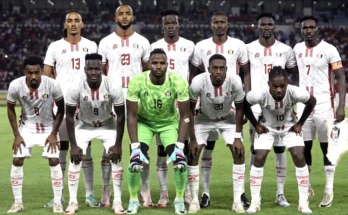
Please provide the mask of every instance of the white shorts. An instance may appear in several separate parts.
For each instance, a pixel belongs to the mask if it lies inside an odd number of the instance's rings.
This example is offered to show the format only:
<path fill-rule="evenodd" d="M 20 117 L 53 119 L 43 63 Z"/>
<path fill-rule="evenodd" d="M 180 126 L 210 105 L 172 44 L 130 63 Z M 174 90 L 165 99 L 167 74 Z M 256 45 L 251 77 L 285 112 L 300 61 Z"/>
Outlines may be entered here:
<path fill-rule="evenodd" d="M 75 129 L 75 136 L 78 147 L 80 147 L 83 151 L 84 156 L 86 154 L 86 150 L 89 144 L 92 140 L 97 139 L 101 140 L 103 143 L 104 148 L 106 152 L 106 155 L 108 155 L 107 153 L 110 147 L 114 146 L 115 145 L 116 139 L 116 128 L 114 129 L 106 129 L 102 127 L 98 128 L 91 127 L 90 129 L 88 128 L 89 129 L 84 128 L 82 129 L 77 126 Z"/>
<path fill-rule="evenodd" d="M 256 132 L 254 127 L 253 126 L 250 122 L 249 120 L 249 129 L 250 141 L 251 145 L 254 145 L 255 136 Z M 273 145 L 276 147 L 284 147 L 284 145 L 281 138 L 278 137 L 280 136 L 275 136 L 274 139 Z M 258 120 L 260 115 L 260 113 L 254 112 L 253 112 L 255 119 Z"/>
<path fill-rule="evenodd" d="M 326 143 L 328 142 L 328 138 L 326 124 L 326 120 L 330 120 L 335 119 L 335 112 L 334 108 L 333 108 L 321 113 L 312 113 L 307 119 L 302 128 L 303 137 L 304 141 L 310 141 L 315 139 L 316 137 L 316 133 L 318 133 L 318 141 L 321 143 Z M 302 115 L 303 111 L 303 106 L 299 105 L 298 105 L 297 113 L 299 117 L 298 116 L 299 119 Z"/>
<path fill-rule="evenodd" d="M 30 158 L 32 157 L 32 147 L 34 146 L 38 146 L 43 147 L 42 157 L 47 158 L 59 158 L 59 150 L 57 147 L 55 153 L 51 151 L 47 152 L 48 148 L 48 143 L 46 146 L 45 143 L 47 138 L 50 134 L 52 130 L 45 131 L 45 133 L 33 133 L 28 131 L 24 128 L 23 127 L 19 127 L 19 132 L 23 139 L 24 139 L 25 145 L 25 146 L 21 145 L 22 153 L 19 152 L 19 149 L 16 155 L 12 156 L 15 157 L 23 158 L 21 157 Z M 57 138 L 59 142 L 59 135 L 57 135 Z"/>
<path fill-rule="evenodd" d="M 216 141 L 218 138 L 218 132 L 216 131 L 220 131 L 225 141 L 225 144 L 233 144 L 234 140 L 234 136 L 236 128 L 234 117 L 230 117 L 225 120 L 221 121 L 211 121 L 195 119 L 195 126 L 194 124 L 195 133 L 198 145 L 207 145 L 207 141 Z"/>
<path fill-rule="evenodd" d="M 276 137 L 277 137 L 282 140 L 282 144 L 283 143 L 285 147 L 290 148 L 297 146 L 304 146 L 303 138 L 302 135 L 296 135 L 296 133 L 292 132 L 288 132 L 288 131 L 291 127 L 292 126 L 287 126 L 282 133 L 274 129 L 267 127 L 269 131 L 270 132 L 259 135 L 257 134 L 255 135 L 254 144 L 254 150 L 271 150 Z"/>

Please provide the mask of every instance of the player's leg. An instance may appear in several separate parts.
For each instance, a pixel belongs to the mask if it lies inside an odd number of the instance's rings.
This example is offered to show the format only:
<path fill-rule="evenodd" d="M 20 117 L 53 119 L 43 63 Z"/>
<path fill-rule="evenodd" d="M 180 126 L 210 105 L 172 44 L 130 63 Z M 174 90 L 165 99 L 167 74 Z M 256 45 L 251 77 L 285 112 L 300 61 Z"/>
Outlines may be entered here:
<path fill-rule="evenodd" d="M 308 169 L 304 155 L 304 146 L 303 139 L 301 135 L 298 135 L 293 132 L 287 132 L 283 137 L 283 141 L 284 145 L 288 148 L 291 155 L 296 168 L 296 176 L 298 184 L 299 198 L 299 203 L 298 210 L 302 212 L 303 213 L 308 214 L 312 213 L 312 212 L 308 206 L 308 197 L 309 177 L 309 173 Z"/>
<path fill-rule="evenodd" d="M 287 202 L 287 201 L 284 194 L 284 187 L 286 175 L 287 165 L 287 161 L 285 149 L 286 149 L 282 142 L 281 137 L 280 139 L 278 135 L 276 138 L 275 136 L 274 149 L 276 160 L 276 166 L 277 186 L 277 190 L 275 203 L 283 207 L 287 207 L 291 205 Z"/>
<path fill-rule="evenodd" d="M 326 182 L 323 197 L 321 202 L 319 206 L 322 207 L 330 207 L 332 204 L 333 199 L 334 195 L 333 188 L 334 182 L 335 166 L 331 164 L 326 155 L 328 150 L 328 142 L 327 129 L 325 121 L 327 119 L 334 119 L 335 117 L 334 113 L 334 109 L 330 109 L 329 111 L 313 115 L 314 121 L 317 129 L 318 135 L 318 139 L 320 143 L 321 150 L 322 150 L 324 166 L 324 170 L 326 178 Z"/>
<path fill-rule="evenodd" d="M 275 133 L 270 132 L 259 135 L 257 133 L 255 136 L 254 142 L 255 158 L 252 166 L 250 172 L 250 183 L 251 199 L 251 203 L 250 207 L 245 211 L 248 213 L 255 213 L 261 209 L 261 200 L 260 196 L 262 180 L 263 180 L 264 170 L 264 165 L 268 154 L 272 147 L 274 140 Z"/>
<path fill-rule="evenodd" d="M 190 189 L 189 182 L 187 179 L 185 189 L 185 193 L 184 200 L 185 204 L 189 205 L 191 203 L 192 199 Z M 186 162 L 188 162 L 189 150 L 189 136 L 187 133 L 187 136 L 185 140 L 184 154 L 186 159 Z"/>
<path fill-rule="evenodd" d="M 101 163 L 102 179 L 103 183 L 102 198 L 99 204 L 102 207 L 109 207 L 110 205 L 111 192 L 110 187 L 110 178 L 112 169 L 110 160 L 104 148 L 103 150 Z"/>
<path fill-rule="evenodd" d="M 158 180 L 160 187 L 160 198 L 157 204 L 156 203 L 156 207 L 163 208 L 167 207 L 168 203 L 169 205 L 168 188 L 167 184 L 168 182 L 167 177 L 168 167 L 166 163 L 167 155 L 167 154 L 163 145 L 159 137 L 159 135 L 156 135 L 157 149 L 157 163 L 156 161 L 157 171 Z"/>
<path fill-rule="evenodd" d="M 86 192 L 86 204 L 90 206 L 91 207 L 99 207 L 99 204 L 97 200 L 95 199 L 94 194 L 94 168 L 93 159 L 91 153 L 91 143 L 90 141 L 86 150 L 86 153 L 82 159 L 82 161 L 81 163 L 84 175 L 84 179 Z"/>
<path fill-rule="evenodd" d="M 202 187 L 202 196 L 200 202 L 200 206 L 203 208 L 209 207 L 210 203 L 210 178 L 212 166 L 212 154 L 215 147 L 215 143 L 219 136 L 218 131 L 214 131 L 210 133 L 208 138 L 207 145 L 204 147 L 201 160 L 201 167 Z"/>
<path fill-rule="evenodd" d="M 138 163 L 142 161 L 140 161 L 139 155 L 132 157 L 132 155 L 131 154 L 130 165 L 127 171 L 127 176 L 128 188 L 130 196 L 129 205 L 127 210 L 127 214 L 136 214 L 140 206 L 139 199 L 138 200 L 139 184 L 141 176 L 141 172 L 137 171 L 132 168 L 130 168 L 134 165 L 138 165 Z M 149 159 L 148 154 L 147 155 L 150 143 L 151 144 L 154 133 L 153 129 L 142 123 L 138 121 L 138 140 L 140 143 L 140 152 L 144 154 L 147 159 Z"/>

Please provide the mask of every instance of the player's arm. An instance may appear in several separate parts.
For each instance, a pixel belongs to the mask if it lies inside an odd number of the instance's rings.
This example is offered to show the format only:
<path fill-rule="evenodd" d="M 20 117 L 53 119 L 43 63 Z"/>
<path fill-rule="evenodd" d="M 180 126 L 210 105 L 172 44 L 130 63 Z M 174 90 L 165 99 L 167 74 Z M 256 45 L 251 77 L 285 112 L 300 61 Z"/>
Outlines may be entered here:
<path fill-rule="evenodd" d="M 339 103 L 336 112 L 336 120 L 337 122 L 341 122 L 345 117 L 345 108 L 346 88 L 346 81 L 344 69 L 342 64 L 342 60 L 331 64 L 334 74 L 337 81 L 338 90 L 339 96 Z"/>
<path fill-rule="evenodd" d="M 189 85 L 191 85 L 193 78 L 200 74 L 204 72 L 204 68 L 203 70 L 201 67 L 193 65 L 195 64 L 190 63 L 189 66 L 190 71 L 189 78 Z"/>
<path fill-rule="evenodd" d="M 251 84 L 250 67 L 250 63 L 248 62 L 246 63 L 241 65 L 240 67 L 244 75 L 244 84 L 245 92 L 249 92 L 251 89 Z"/>
<path fill-rule="evenodd" d="M 55 53 L 54 43 L 51 43 L 48 48 L 46 54 L 45 58 L 44 63 L 43 75 L 54 78 L 53 77 L 54 75 L 53 72 L 54 66 L 56 62 Z"/>
<path fill-rule="evenodd" d="M 299 72 L 297 64 L 295 67 L 290 68 L 286 68 L 286 72 L 291 76 L 291 80 L 290 78 L 289 83 L 293 84 L 291 85 L 299 86 Z"/>
<path fill-rule="evenodd" d="M 148 40 L 146 38 L 143 44 L 144 44 L 144 51 L 142 57 L 142 67 L 143 71 L 145 71 L 149 70 L 149 61 L 151 49 L 151 46 Z"/>
<path fill-rule="evenodd" d="M 132 143 L 136 143 L 138 142 L 137 127 L 137 118 L 138 106 L 138 102 L 130 101 L 127 98 L 127 105 L 126 103 L 127 109 L 127 126 L 129 135 L 131 142 Z"/>
<path fill-rule="evenodd" d="M 43 73 L 42 74 L 46 76 L 54 78 L 53 77 L 53 70 L 54 68 L 52 66 L 48 65 L 44 65 Z"/>
<path fill-rule="evenodd" d="M 7 105 L 7 112 L 9 121 L 15 138 L 13 144 L 12 148 L 14 154 L 17 154 L 18 149 L 21 154 L 22 152 L 21 145 L 22 143 L 25 147 L 24 139 L 21 136 L 18 130 L 18 127 L 16 119 L 16 114 L 15 107 L 16 105 L 17 104 L 8 102 Z"/>
<path fill-rule="evenodd" d="M 103 75 L 107 75 L 107 70 L 106 72 L 107 68 L 107 63 L 108 62 L 102 64 L 102 71 Z"/>
<path fill-rule="evenodd" d="M 57 107 L 57 111 L 54 122 L 53 128 L 51 134 L 57 135 L 59 130 L 59 128 L 64 117 L 65 111 L 65 106 L 64 99 L 63 97 L 59 100 L 55 100 L 55 103 Z"/>
<path fill-rule="evenodd" d="M 255 128 L 257 124 L 258 123 L 254 115 L 253 114 L 252 109 L 251 111 L 251 107 L 252 105 L 246 100 L 248 99 L 244 99 L 244 112 L 245 116 L 249 119 L 250 122 Z"/>
<path fill-rule="evenodd" d="M 305 123 L 306 119 L 309 117 L 313 110 L 316 104 L 316 98 L 312 95 L 310 93 L 310 96 L 307 102 L 303 103 L 305 104 L 305 107 L 302 115 L 298 122 L 301 126 Z"/>

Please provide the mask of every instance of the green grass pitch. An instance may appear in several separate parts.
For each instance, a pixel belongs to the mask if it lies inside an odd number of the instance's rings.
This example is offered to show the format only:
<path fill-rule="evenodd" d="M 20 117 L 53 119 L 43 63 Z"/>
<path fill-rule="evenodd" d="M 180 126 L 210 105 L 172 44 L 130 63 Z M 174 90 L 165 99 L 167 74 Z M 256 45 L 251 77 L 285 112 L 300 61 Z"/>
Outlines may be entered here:
<path fill-rule="evenodd" d="M 21 214 L 31 214 L 35 215 L 48 214 L 52 213 L 51 209 L 43 208 L 43 205 L 49 201 L 53 196 L 50 177 L 50 172 L 47 160 L 41 158 L 42 148 L 36 147 L 33 151 L 33 158 L 25 160 L 24 168 L 23 199 L 25 210 Z M 311 177 L 311 182 L 312 186 L 315 191 L 315 196 L 310 202 L 310 207 L 314 214 L 348 214 L 347 210 L 348 190 L 347 186 L 348 182 L 347 176 L 348 172 L 348 156 L 344 156 L 336 169 L 334 188 L 334 201 L 331 208 L 319 208 L 318 206 L 321 200 L 325 183 L 325 176 L 323 170 L 322 156 L 318 142 L 314 142 L 313 149 L 313 163 Z M 207 209 L 203 209 L 197 214 L 210 214 L 212 215 L 231 214 L 232 198 L 232 160 L 231 155 L 220 138 L 216 145 L 213 157 L 213 166 L 211 180 L 211 206 Z M 272 152 L 269 156 L 265 168 L 265 172 L 261 190 L 262 198 L 262 202 L 261 211 L 257 214 L 276 214 L 280 215 L 291 214 L 301 214 L 297 211 L 298 197 L 298 192 L 294 166 L 289 153 L 287 153 L 288 163 L 288 168 L 285 189 L 285 194 L 291 206 L 287 208 L 283 208 L 275 205 L 276 183 L 274 153 Z M 0 214 L 5 214 L 14 201 L 10 181 L 10 171 L 12 159 L 11 149 L 13 140 L 12 132 L 7 119 L 6 108 L 1 106 L 0 111 L 0 129 L 1 145 L 0 156 L 3 161 L 0 166 Z M 95 196 L 99 200 L 101 196 L 102 181 L 100 163 L 102 151 L 102 144 L 98 141 L 94 141 L 92 147 L 95 171 Z M 80 209 L 78 213 L 82 215 L 95 214 L 112 214 L 111 209 L 91 208 L 87 208 L 84 204 L 85 196 L 83 174 L 81 174 L 78 198 Z M 155 203 L 158 202 L 159 194 L 155 160 L 156 160 L 156 146 L 154 142 L 150 148 L 151 166 L 151 174 L 150 178 L 152 198 Z M 140 208 L 138 214 L 174 214 L 174 209 L 171 205 L 166 209 L 159 209 L 155 208 L 151 209 Z M 123 143 L 123 161 L 124 171 L 128 166 L 129 150 L 128 146 L 129 142 L 128 132 L 125 132 Z M 173 171 L 171 164 L 170 166 L 168 176 L 169 193 L 171 202 L 173 202 L 175 193 Z M 126 173 L 124 174 L 122 200 L 124 208 L 128 207 L 129 194 L 128 193 Z M 245 137 L 244 141 L 246 150 L 246 162 L 249 158 L 249 142 L 248 127 L 244 128 Z M 249 167 L 247 164 L 246 183 L 246 194 L 250 200 L 249 179 Z M 67 180 L 65 180 L 64 187 L 64 195 L 66 202 L 69 198 Z M 19 113 L 19 109 L 17 109 L 17 116 Z M 64 206 L 66 209 L 67 203 Z"/>

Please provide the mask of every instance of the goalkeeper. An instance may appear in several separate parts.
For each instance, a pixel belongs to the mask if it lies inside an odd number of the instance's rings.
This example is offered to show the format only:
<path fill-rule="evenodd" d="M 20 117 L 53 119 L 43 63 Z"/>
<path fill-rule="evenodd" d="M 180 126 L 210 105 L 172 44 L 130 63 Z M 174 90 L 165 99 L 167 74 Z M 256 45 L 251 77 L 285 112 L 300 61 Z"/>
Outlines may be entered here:
<path fill-rule="evenodd" d="M 187 174 L 185 157 L 183 152 L 186 133 L 190 130 L 191 140 L 196 145 L 193 129 L 193 125 L 190 121 L 189 106 L 188 85 L 184 79 L 172 72 L 167 72 L 167 57 L 164 51 L 160 49 L 155 49 L 150 54 L 149 66 L 150 70 L 137 75 L 133 77 L 129 84 L 127 96 L 127 122 L 128 130 L 131 142 L 131 154 L 130 163 L 127 174 L 128 180 L 128 187 L 130 194 L 130 199 L 127 214 L 136 214 L 139 207 L 138 190 L 142 167 L 142 163 L 149 163 L 148 150 L 154 135 L 158 133 L 169 157 L 167 163 L 173 162 L 176 191 L 176 196 L 174 204 L 176 214 L 185 214 L 184 196 Z M 175 107 L 175 101 L 177 101 L 180 115 L 180 119 L 178 122 L 178 114 Z"/>

